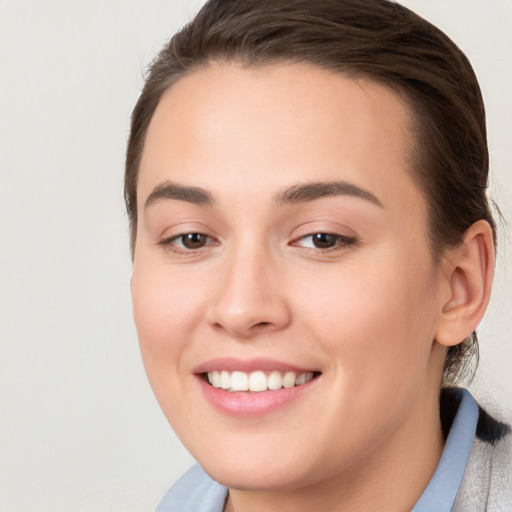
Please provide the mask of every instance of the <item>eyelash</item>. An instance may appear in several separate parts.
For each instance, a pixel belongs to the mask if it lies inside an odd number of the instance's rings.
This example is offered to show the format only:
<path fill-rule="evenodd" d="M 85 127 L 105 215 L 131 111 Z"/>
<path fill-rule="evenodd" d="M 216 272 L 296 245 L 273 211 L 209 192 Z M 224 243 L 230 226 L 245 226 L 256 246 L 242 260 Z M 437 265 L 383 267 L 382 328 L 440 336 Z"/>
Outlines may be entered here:
<path fill-rule="evenodd" d="M 205 247 L 218 244 L 218 242 L 208 235 L 198 232 L 190 232 L 188 233 L 182 233 L 177 235 L 160 241 L 158 244 L 176 254 L 188 256 L 193 255 Z M 177 241 L 181 240 L 182 246 L 184 238 L 194 236 L 205 237 L 204 238 L 207 242 L 199 247 L 195 248 L 180 247 L 176 245 Z"/>
<path fill-rule="evenodd" d="M 301 247 L 309 251 L 313 251 L 323 254 L 341 250 L 357 243 L 357 239 L 354 237 L 326 232 L 318 232 L 305 235 L 293 241 L 290 245 Z M 218 241 L 203 233 L 194 232 L 182 233 L 167 239 L 162 240 L 158 244 L 176 254 L 181 255 L 190 256 L 195 254 L 205 247 L 218 245 Z M 306 247 L 299 242 L 310 239 L 314 245 L 314 237 L 332 237 L 334 242 L 333 246 L 321 248 L 319 247 Z M 195 248 L 177 246 L 176 242 L 181 240 L 181 245 L 186 237 L 203 237 L 205 244 Z"/>
<path fill-rule="evenodd" d="M 292 243 L 292 245 L 296 245 L 305 249 L 322 253 L 326 253 L 335 251 L 340 250 L 353 245 L 357 243 L 357 239 L 354 237 L 339 234 L 335 233 L 323 232 L 317 232 L 315 233 L 311 233 L 307 235 L 302 236 Z M 298 243 L 307 239 L 311 239 L 312 243 L 314 244 L 314 237 L 320 237 L 332 237 L 334 240 L 334 245 L 331 247 L 320 248 L 318 247 L 304 247 Z"/>

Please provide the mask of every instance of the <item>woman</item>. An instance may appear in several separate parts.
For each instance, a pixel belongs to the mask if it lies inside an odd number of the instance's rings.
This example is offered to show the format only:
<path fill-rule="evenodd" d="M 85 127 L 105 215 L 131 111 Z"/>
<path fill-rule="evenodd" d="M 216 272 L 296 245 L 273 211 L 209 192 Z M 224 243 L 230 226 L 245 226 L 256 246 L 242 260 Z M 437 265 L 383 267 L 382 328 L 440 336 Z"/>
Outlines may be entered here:
<path fill-rule="evenodd" d="M 132 293 L 135 319 L 145 368 L 159 403 L 178 436 L 199 463 L 176 484 L 156 510 L 217 511 L 288 510 L 357 511 L 508 510 L 512 508 L 508 428 L 479 409 L 469 392 L 452 388 L 470 367 L 471 356 L 476 350 L 475 330 L 488 304 L 493 274 L 495 227 L 486 196 L 488 168 L 484 107 L 478 85 L 468 60 L 443 33 L 408 10 L 386 0 L 234 0 L 210 0 L 191 23 L 174 36 L 154 62 L 134 112 L 127 154 L 125 192 L 130 219 L 134 262 Z"/>

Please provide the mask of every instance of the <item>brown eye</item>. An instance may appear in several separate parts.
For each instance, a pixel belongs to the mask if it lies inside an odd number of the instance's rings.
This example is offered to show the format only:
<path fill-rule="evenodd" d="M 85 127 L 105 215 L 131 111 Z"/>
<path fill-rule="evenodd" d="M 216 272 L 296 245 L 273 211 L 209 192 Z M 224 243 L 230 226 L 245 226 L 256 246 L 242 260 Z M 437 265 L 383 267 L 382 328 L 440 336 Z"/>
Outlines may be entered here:
<path fill-rule="evenodd" d="M 339 236 L 337 235 L 326 233 L 315 233 L 317 234 L 311 235 L 312 239 L 311 241 L 315 248 L 322 249 L 327 249 L 333 247 L 337 244 L 339 240 Z"/>
<path fill-rule="evenodd" d="M 340 249 L 352 245 L 356 243 L 356 238 L 338 234 L 330 233 L 312 233 L 314 234 L 306 235 L 298 240 L 293 244 L 307 249 L 311 249 L 327 251 L 331 249 Z"/>
<path fill-rule="evenodd" d="M 180 236 L 177 240 L 181 241 L 181 245 L 185 248 L 190 249 L 198 249 L 208 244 L 208 236 L 200 233 L 188 233 Z"/>
<path fill-rule="evenodd" d="M 203 233 L 195 232 L 190 233 L 184 233 L 168 238 L 161 240 L 158 244 L 168 251 L 177 255 L 186 256 L 190 256 L 200 254 L 200 250 L 209 246 L 215 246 L 219 244 L 217 240 L 210 236 Z"/>

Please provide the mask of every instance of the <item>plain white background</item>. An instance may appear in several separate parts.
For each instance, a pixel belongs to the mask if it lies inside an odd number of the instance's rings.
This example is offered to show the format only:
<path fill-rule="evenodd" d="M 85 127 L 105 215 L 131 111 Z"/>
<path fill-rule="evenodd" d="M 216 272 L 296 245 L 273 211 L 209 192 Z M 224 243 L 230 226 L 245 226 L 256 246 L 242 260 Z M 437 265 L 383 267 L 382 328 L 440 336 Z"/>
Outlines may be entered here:
<path fill-rule="evenodd" d="M 143 70 L 166 39 L 196 12 L 201 0 L 91 0 L 87 2 L 56 0 L 0 0 L 0 512 L 151 511 L 170 484 L 192 461 L 167 424 L 150 391 L 140 361 L 129 296 L 130 265 L 126 217 L 122 197 L 123 158 L 130 114 L 142 84 Z M 480 79 L 488 111 L 493 196 L 500 205 L 505 218 L 512 220 L 512 102 L 509 95 L 512 88 L 512 0 L 407 0 L 406 4 L 445 30 L 469 56 Z M 501 225 L 499 258 L 494 293 L 489 312 L 480 330 L 482 359 L 473 388 L 477 395 L 512 409 L 512 249 L 510 229 Z"/>

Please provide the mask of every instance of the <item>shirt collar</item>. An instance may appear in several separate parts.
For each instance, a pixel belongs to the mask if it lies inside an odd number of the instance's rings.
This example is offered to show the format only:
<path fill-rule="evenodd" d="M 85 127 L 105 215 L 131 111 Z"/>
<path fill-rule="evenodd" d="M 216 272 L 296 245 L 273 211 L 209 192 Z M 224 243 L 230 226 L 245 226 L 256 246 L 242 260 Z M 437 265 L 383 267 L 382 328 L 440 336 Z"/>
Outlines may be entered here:
<path fill-rule="evenodd" d="M 477 403 L 467 390 L 456 388 L 449 390 L 461 401 L 454 419 L 438 466 L 427 487 L 411 512 L 449 512 L 452 508 L 461 485 L 470 454 L 478 420 L 479 410 Z"/>

